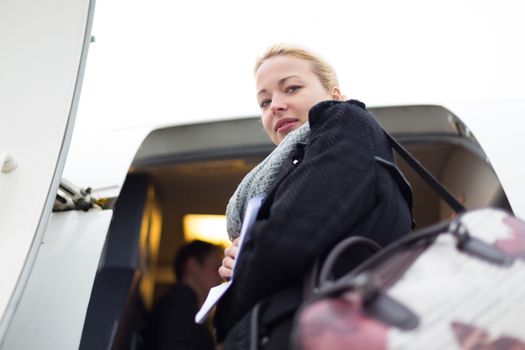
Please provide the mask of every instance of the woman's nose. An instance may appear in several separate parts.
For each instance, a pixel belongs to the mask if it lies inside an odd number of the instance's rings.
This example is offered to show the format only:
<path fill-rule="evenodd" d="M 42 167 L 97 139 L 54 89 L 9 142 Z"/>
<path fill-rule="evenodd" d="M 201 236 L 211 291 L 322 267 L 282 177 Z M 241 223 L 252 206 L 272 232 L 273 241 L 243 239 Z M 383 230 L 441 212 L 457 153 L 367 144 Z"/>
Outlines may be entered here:
<path fill-rule="evenodd" d="M 282 99 L 278 98 L 273 98 L 272 100 L 270 109 L 273 114 L 275 114 L 279 111 L 283 111 L 286 109 L 286 105 L 284 101 Z"/>

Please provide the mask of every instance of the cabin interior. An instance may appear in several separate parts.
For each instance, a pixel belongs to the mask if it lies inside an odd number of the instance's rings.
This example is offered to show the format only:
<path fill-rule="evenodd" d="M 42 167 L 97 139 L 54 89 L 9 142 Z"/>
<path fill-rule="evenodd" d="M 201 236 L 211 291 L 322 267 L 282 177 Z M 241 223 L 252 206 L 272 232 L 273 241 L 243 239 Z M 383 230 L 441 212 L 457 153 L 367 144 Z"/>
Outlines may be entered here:
<path fill-rule="evenodd" d="M 177 250 L 188 239 L 183 223 L 186 214 L 223 215 L 229 198 L 244 175 L 273 149 L 256 117 L 237 120 L 161 129 L 150 134 L 139 150 L 114 208 L 114 214 L 102 259 L 93 289 L 80 348 L 141 349 L 141 330 L 147 320 L 147 313 L 175 280 L 171 263 Z M 441 106 L 403 106 L 371 109 L 381 124 L 455 196 L 469 209 L 490 206 L 511 210 L 500 182 L 475 139 L 457 117 Z M 455 214 L 406 163 L 398 157 L 398 164 L 412 186 L 414 197 L 414 214 L 417 229 L 451 218 Z"/>

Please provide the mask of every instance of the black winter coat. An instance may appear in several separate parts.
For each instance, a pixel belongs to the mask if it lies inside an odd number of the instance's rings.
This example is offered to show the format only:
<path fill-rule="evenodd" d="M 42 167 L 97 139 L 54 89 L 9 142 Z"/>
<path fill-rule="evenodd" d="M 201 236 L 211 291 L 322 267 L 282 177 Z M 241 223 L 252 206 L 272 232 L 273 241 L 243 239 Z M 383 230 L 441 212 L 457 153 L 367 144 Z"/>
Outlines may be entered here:
<path fill-rule="evenodd" d="M 178 283 L 171 287 L 155 306 L 150 315 L 148 325 L 144 333 L 146 344 L 145 349 L 150 350 L 214 350 L 214 344 L 213 337 L 210 330 L 206 324 L 198 324 L 194 322 L 194 317 L 198 309 L 198 305 L 197 296 L 191 287 Z"/>
<path fill-rule="evenodd" d="M 261 306 L 259 320 L 262 342 L 270 349 L 288 349 L 288 339 L 294 312 L 302 301 L 302 287 L 305 274 L 316 259 L 323 256 L 339 241 L 349 236 L 356 235 L 367 237 L 384 246 L 398 239 L 409 232 L 412 226 L 412 197 L 410 187 L 395 165 L 391 148 L 386 137 L 377 122 L 360 101 L 351 100 L 346 102 L 326 101 L 316 105 L 310 110 L 309 117 L 311 130 L 308 145 L 299 144 L 295 153 L 283 167 L 272 190 L 266 196 L 236 264 L 236 277 L 233 284 L 218 304 L 215 319 L 218 341 L 223 343 L 223 349 L 247 349 L 251 310 L 259 301 Z"/>

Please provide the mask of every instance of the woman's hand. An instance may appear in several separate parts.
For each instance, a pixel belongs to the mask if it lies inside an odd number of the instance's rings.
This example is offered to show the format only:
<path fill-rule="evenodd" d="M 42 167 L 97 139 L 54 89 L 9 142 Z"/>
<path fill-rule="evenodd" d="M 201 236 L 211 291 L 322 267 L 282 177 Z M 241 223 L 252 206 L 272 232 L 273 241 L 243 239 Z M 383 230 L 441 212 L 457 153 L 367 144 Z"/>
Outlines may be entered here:
<path fill-rule="evenodd" d="M 230 280 L 233 273 L 233 269 L 235 262 L 239 249 L 238 245 L 239 243 L 239 238 L 236 238 L 232 243 L 232 245 L 224 250 L 225 257 L 222 262 L 222 266 L 218 270 L 220 276 L 226 281 Z"/>

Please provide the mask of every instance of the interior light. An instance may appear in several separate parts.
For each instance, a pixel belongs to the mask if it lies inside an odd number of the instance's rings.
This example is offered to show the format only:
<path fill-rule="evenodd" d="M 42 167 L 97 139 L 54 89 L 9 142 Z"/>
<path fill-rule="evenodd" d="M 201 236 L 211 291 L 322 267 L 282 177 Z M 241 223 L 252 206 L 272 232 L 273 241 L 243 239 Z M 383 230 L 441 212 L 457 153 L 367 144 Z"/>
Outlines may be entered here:
<path fill-rule="evenodd" d="M 224 247 L 229 246 L 231 243 L 228 237 L 226 229 L 226 217 L 223 215 L 212 215 L 192 214 L 188 214 L 183 217 L 183 228 L 185 241 L 200 240 L 223 246 Z"/>

